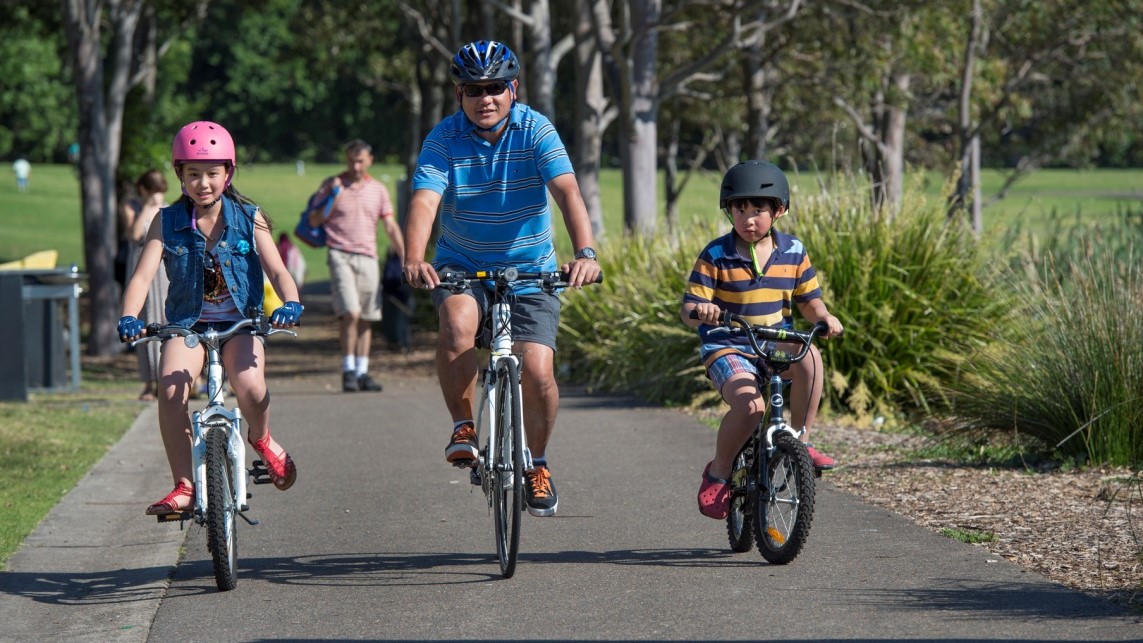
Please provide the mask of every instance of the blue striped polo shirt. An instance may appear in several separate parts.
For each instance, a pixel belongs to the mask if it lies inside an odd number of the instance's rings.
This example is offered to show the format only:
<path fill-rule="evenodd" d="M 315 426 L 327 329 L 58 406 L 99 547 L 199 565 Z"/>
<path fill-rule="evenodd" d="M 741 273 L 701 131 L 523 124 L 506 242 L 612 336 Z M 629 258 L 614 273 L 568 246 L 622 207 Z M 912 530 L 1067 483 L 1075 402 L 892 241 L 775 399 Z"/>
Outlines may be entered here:
<path fill-rule="evenodd" d="M 546 184 L 555 177 L 573 172 L 573 167 L 558 133 L 547 117 L 518 102 L 511 107 L 508 126 L 494 145 L 480 138 L 472 122 L 460 111 L 442 120 L 428 135 L 421 150 L 412 182 L 412 190 L 429 189 L 441 194 L 440 229 L 434 260 L 434 267 L 454 266 L 469 270 L 513 266 L 523 271 L 552 271 L 558 267 L 555 253 L 551 212 Z M 521 293 L 536 289 L 520 288 Z"/>
<path fill-rule="evenodd" d="M 719 308 L 746 317 L 752 324 L 789 328 L 793 327 L 792 305 L 804 303 L 822 297 L 815 271 L 802 242 L 794 236 L 771 230 L 775 250 L 765 262 L 762 275 L 756 275 L 751 256 L 743 256 L 736 247 L 737 234 L 733 230 L 709 243 L 698 258 L 690 275 L 683 299 L 684 303 L 715 303 Z M 698 329 L 701 344 L 700 358 L 707 367 L 720 357 L 729 353 L 753 356 L 746 336 L 710 332 L 717 327 L 703 324 Z"/>

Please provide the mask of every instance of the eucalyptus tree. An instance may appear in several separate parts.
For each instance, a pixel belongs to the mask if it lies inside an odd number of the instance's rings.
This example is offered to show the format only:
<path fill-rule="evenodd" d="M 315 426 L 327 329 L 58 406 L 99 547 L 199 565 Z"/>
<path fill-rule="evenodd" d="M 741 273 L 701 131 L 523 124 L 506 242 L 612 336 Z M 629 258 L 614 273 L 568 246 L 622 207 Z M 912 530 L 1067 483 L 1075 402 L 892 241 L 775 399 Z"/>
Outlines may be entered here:
<path fill-rule="evenodd" d="M 1141 133 L 1138 107 L 1143 100 L 1139 79 L 1143 77 L 1143 17 L 1138 1 L 1118 0 L 1096 3 L 1079 0 L 1044 0 L 1033 4 L 1016 0 L 981 0 L 981 17 L 975 38 L 969 41 L 976 68 L 973 72 L 967 56 L 961 94 L 966 97 L 959 121 L 958 156 L 965 159 L 977 136 L 987 139 L 993 162 L 1010 167 L 999 190 L 984 205 L 1004 197 L 1013 184 L 1028 173 L 1050 163 L 1088 164 L 1097 153 L 1096 142 L 1109 131 Z M 973 181 L 960 179 L 950 200 L 954 205 L 963 204 Z"/>
<path fill-rule="evenodd" d="M 119 288 L 114 279 L 113 264 L 116 242 L 116 195 L 115 176 L 120 157 L 124 114 L 128 90 L 146 76 L 138 74 L 139 42 L 135 36 L 146 1 L 140 0 L 61 0 L 64 30 L 67 37 L 70 63 L 77 103 L 80 175 L 85 268 L 89 276 L 91 330 L 87 353 L 95 355 L 112 354 L 120 350 L 116 328 L 119 309 Z M 180 5 L 189 14 L 200 15 L 207 5 L 207 0 Z"/>
<path fill-rule="evenodd" d="M 618 108 L 620 160 L 624 178 L 624 224 L 629 232 L 649 236 L 655 232 L 658 207 L 656 194 L 658 150 L 658 115 L 662 101 L 680 93 L 687 84 L 722 61 L 730 51 L 750 41 L 761 31 L 772 29 L 793 19 L 802 4 L 801 0 L 681 0 L 664 4 L 663 0 L 633 0 L 623 3 L 595 0 L 591 8 L 596 38 L 602 52 L 605 73 Z M 684 65 L 663 74 L 659 65 L 659 36 L 666 30 L 687 30 L 696 20 L 710 20 L 715 15 L 730 15 L 719 37 L 708 43 L 697 43 L 693 58 Z M 764 23 L 755 19 L 757 7 L 773 5 L 773 13 Z M 713 13 L 710 8 L 719 8 L 728 13 Z"/>

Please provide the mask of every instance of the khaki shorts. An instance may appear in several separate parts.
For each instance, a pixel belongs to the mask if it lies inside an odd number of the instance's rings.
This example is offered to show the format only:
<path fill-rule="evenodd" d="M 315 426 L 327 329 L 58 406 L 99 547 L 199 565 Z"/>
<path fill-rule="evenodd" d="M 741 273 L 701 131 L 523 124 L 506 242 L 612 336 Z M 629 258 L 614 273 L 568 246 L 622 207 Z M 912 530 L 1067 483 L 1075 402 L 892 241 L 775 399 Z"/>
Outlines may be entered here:
<path fill-rule="evenodd" d="M 369 256 L 336 250 L 331 248 L 328 253 L 328 261 L 332 299 L 332 304 L 335 314 L 339 317 L 349 313 L 358 313 L 361 320 L 376 321 L 381 320 L 380 292 L 380 269 L 378 259 Z"/>

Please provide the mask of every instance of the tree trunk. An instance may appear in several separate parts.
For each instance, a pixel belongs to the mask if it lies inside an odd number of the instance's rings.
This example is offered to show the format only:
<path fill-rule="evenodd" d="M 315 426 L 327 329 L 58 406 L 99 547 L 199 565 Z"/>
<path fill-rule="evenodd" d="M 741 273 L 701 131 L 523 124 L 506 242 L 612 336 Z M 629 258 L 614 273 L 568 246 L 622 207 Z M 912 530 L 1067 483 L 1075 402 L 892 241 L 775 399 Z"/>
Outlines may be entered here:
<path fill-rule="evenodd" d="M 631 87 L 631 109 L 627 135 L 619 145 L 627 149 L 625 179 L 625 220 L 628 230 L 645 237 L 653 236 L 656 229 L 658 207 L 657 202 L 657 142 L 658 94 L 657 59 L 658 32 L 654 27 L 658 23 L 661 12 L 661 0 L 633 0 L 630 4 L 632 21 L 637 36 L 632 44 Z"/>
<path fill-rule="evenodd" d="M 589 0 L 575 0 L 578 19 L 575 28 L 576 86 L 575 121 L 578 125 L 573 150 L 573 164 L 576 169 L 576 177 L 592 224 L 593 236 L 597 241 L 604 238 L 605 233 L 600 183 L 600 176 L 603 134 L 606 126 L 604 121 L 607 102 L 603 92 L 602 67 L 598 45 L 593 35 L 590 14 Z"/>
<path fill-rule="evenodd" d="M 114 32 L 110 42 L 106 68 L 111 74 L 111 81 L 104 84 L 105 57 L 101 49 L 102 3 L 91 0 L 62 0 L 65 25 L 70 49 L 77 100 L 79 125 L 82 217 L 84 234 L 84 252 L 90 298 L 90 332 L 87 349 L 89 355 L 110 355 L 121 351 L 116 326 L 120 311 L 120 290 L 114 278 L 113 260 L 116 249 L 116 197 L 114 177 L 119 158 L 123 111 L 129 85 L 133 37 L 142 9 L 142 0 L 108 2 L 109 15 Z"/>

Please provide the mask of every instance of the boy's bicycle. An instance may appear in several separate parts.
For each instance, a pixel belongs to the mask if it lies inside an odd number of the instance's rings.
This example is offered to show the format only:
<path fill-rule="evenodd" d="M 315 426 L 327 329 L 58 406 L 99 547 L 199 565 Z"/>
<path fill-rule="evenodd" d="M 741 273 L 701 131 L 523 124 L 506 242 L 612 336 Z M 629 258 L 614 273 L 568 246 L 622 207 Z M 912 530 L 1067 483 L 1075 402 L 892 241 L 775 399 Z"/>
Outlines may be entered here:
<path fill-rule="evenodd" d="M 250 470 L 245 469 L 245 443 L 242 436 L 243 419 L 239 408 L 226 409 L 223 400 L 223 367 L 219 350 L 225 340 L 241 333 L 268 336 L 283 333 L 296 336 L 293 330 L 271 328 L 262 316 L 239 320 L 225 330 L 209 329 L 201 333 L 175 325 L 148 324 L 145 337 L 136 341 L 132 345 L 181 337 L 189 348 L 202 344 L 206 351 L 208 400 L 204 409 L 192 413 L 192 468 L 195 493 L 193 508 L 186 511 L 157 515 L 158 522 L 194 520 L 198 524 L 206 526 L 216 584 L 220 591 L 232 590 L 237 584 L 237 541 L 236 518 L 240 517 L 252 526 L 259 523 L 244 514 L 248 509 L 247 474 L 255 484 L 273 483 L 262 460 L 254 460 Z"/>
<path fill-rule="evenodd" d="M 470 272 L 446 271 L 439 272 L 440 286 L 458 293 L 470 288 L 486 288 L 493 295 L 482 328 L 492 331 L 488 364 L 481 372 L 482 393 L 476 420 L 477 444 L 481 445 L 478 457 L 470 474 L 473 485 L 480 486 L 486 496 L 493 519 L 496 547 L 502 575 L 509 579 L 514 573 L 518 555 L 522 512 L 524 508 L 524 472 L 534 469 L 524 430 L 520 376 L 521 358 L 514 353 L 511 325 L 513 298 L 512 285 L 520 281 L 534 281 L 548 294 L 568 286 L 566 272 L 524 272 L 511 268 Z"/>
<path fill-rule="evenodd" d="M 724 311 L 720 321 L 728 333 L 745 334 L 756 357 L 759 386 L 767 394 L 768 410 L 735 459 L 730 479 L 731 492 L 727 528 L 730 546 L 736 552 L 749 551 L 752 538 L 764 559 L 773 564 L 787 564 L 799 554 L 808 536 L 813 516 L 815 496 L 815 477 L 819 476 L 798 431 L 789 425 L 784 416 L 785 399 L 781 374 L 807 355 L 815 338 L 829 331 L 826 323 L 820 322 L 807 332 L 753 325 L 739 315 Z M 793 354 L 775 343 L 800 345 Z M 764 373 L 769 373 L 768 381 L 763 381 Z"/>

